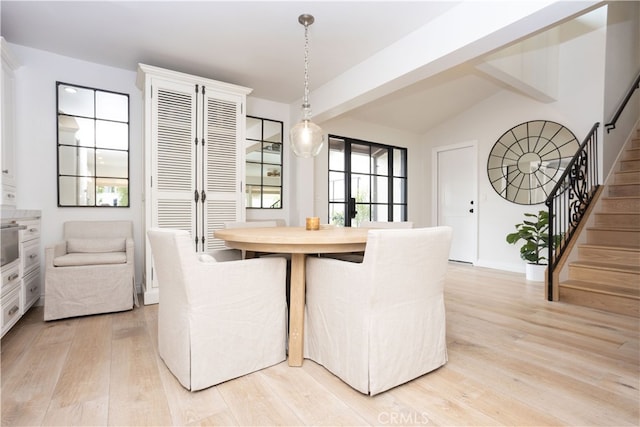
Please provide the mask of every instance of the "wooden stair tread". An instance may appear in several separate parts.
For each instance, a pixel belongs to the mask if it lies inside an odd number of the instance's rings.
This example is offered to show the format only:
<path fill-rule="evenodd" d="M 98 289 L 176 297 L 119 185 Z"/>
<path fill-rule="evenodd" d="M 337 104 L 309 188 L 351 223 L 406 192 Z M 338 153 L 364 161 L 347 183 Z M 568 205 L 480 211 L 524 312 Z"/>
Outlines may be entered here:
<path fill-rule="evenodd" d="M 640 231 L 640 225 L 636 226 L 630 225 L 621 226 L 614 224 L 612 225 L 596 225 L 592 227 L 588 228 L 588 230 L 603 231 L 614 231 L 618 232 L 623 231 L 636 232 Z"/>
<path fill-rule="evenodd" d="M 614 174 L 634 174 L 638 172 L 639 171 L 628 170 L 626 171 L 615 171 Z"/>
<path fill-rule="evenodd" d="M 608 284 L 576 280 L 568 280 L 560 283 L 560 287 L 608 295 L 618 296 L 631 299 L 640 300 L 640 288 L 631 288 Z"/>
<path fill-rule="evenodd" d="M 616 211 L 612 212 L 604 212 L 601 211 L 593 213 L 596 215 L 619 215 L 636 216 L 639 214 L 635 212 Z"/>
<path fill-rule="evenodd" d="M 626 200 L 633 199 L 631 200 L 640 199 L 640 196 L 604 196 L 600 198 L 603 200 Z"/>
<path fill-rule="evenodd" d="M 589 243 L 578 244 L 580 248 L 590 248 L 604 250 L 611 250 L 631 252 L 640 252 L 640 248 L 637 247 L 621 246 L 604 245 Z"/>
<path fill-rule="evenodd" d="M 615 233 L 628 233 L 625 235 L 620 235 L 619 238 L 627 237 L 632 234 L 640 232 L 640 228 L 621 227 L 611 226 L 594 226 L 587 228 L 587 232 Z M 629 243 L 621 242 L 619 244 L 624 247 L 638 247 L 636 242 Z M 616 245 L 618 244 L 616 241 Z"/>
<path fill-rule="evenodd" d="M 635 186 L 639 184 L 637 183 L 611 183 L 606 185 L 610 186 Z"/>
<path fill-rule="evenodd" d="M 589 261 L 582 261 L 578 260 L 570 263 L 571 266 L 578 266 L 584 268 L 612 271 L 627 273 L 640 274 L 640 265 L 624 264 L 619 264 L 605 263 Z"/>
<path fill-rule="evenodd" d="M 632 232 L 636 232 L 640 230 L 637 228 L 631 227 L 627 227 L 605 226 L 599 226 L 595 225 L 597 226 L 588 227 L 587 230 L 604 231 L 615 231 L 619 232 L 621 231 Z"/>
<path fill-rule="evenodd" d="M 587 228 L 588 230 L 603 231 L 629 231 L 631 232 L 640 231 L 640 224 L 637 225 L 633 224 L 627 224 L 623 225 L 613 224 L 609 225 L 601 224 L 599 225 L 597 224 Z M 600 222 L 606 223 L 610 223 L 611 221 L 600 220 Z M 623 221 L 618 220 L 619 223 Z"/>

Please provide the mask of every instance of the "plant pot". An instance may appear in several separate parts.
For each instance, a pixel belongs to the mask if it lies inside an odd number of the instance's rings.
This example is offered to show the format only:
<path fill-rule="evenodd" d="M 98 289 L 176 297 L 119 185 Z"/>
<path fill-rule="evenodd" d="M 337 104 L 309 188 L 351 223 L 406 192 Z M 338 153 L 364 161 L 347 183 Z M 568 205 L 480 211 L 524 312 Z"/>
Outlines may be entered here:
<path fill-rule="evenodd" d="M 528 281 L 545 282 L 545 277 L 547 265 L 541 264 L 536 264 L 526 263 L 526 280 Z"/>

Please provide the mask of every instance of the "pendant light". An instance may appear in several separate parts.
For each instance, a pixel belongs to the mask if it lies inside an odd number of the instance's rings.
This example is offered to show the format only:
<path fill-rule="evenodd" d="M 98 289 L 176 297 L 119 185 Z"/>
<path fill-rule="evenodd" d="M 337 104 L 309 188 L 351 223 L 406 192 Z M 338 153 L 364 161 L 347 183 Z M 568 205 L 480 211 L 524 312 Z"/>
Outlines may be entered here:
<path fill-rule="evenodd" d="M 311 110 L 309 102 L 308 65 L 308 56 L 309 51 L 308 30 L 309 26 L 314 23 L 314 16 L 307 14 L 299 15 L 298 22 L 304 26 L 305 30 L 305 44 L 304 51 L 305 55 L 304 66 L 304 94 L 302 108 L 302 120 L 290 129 L 290 137 L 291 147 L 296 156 L 307 158 L 318 155 L 322 147 L 324 140 L 324 135 L 321 128 L 317 125 L 311 122 Z"/>

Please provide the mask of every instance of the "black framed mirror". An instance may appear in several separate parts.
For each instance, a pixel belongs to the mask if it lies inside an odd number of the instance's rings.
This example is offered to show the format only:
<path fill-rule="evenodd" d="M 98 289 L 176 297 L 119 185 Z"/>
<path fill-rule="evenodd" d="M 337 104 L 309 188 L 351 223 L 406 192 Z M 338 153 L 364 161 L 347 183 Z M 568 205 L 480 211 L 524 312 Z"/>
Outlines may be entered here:
<path fill-rule="evenodd" d="M 514 203 L 528 205 L 543 203 L 556 184 L 579 147 L 579 142 L 573 133 L 561 124 L 546 120 L 535 120 L 522 123 L 510 129 L 500 136 L 494 145 L 489 155 L 487 166 L 488 177 L 494 190 L 502 197 Z"/>
<path fill-rule="evenodd" d="M 245 188 L 246 194 L 246 207 L 256 209 L 282 209 L 283 179 L 283 122 L 259 117 L 246 116 L 246 184 Z"/>
<path fill-rule="evenodd" d="M 60 82 L 56 82 L 57 94 L 57 160 L 58 182 L 58 207 L 129 207 L 129 94 L 114 92 Z"/>

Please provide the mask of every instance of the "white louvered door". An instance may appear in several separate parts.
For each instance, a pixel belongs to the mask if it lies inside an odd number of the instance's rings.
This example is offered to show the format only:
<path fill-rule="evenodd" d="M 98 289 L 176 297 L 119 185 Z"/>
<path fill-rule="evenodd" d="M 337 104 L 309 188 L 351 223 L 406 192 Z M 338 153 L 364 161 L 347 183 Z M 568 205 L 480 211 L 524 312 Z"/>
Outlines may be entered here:
<path fill-rule="evenodd" d="M 197 96 L 194 85 L 163 81 L 155 81 L 152 88 L 151 105 L 151 125 L 152 143 L 150 147 L 151 165 L 151 186 L 149 194 L 148 206 L 151 211 L 151 227 L 168 228 L 184 230 L 195 236 L 196 230 L 195 224 L 196 208 L 194 197 L 196 178 L 196 144 Z M 148 255 L 146 262 L 152 265 L 148 269 L 147 280 L 151 279 L 151 289 L 158 289 L 158 282 L 154 271 L 152 257 Z"/>
<path fill-rule="evenodd" d="M 202 172 L 203 186 L 206 196 L 203 206 L 204 211 L 201 225 L 205 239 L 204 244 L 204 250 L 208 251 L 224 247 L 224 242 L 213 238 L 214 230 L 224 228 L 224 223 L 242 220 L 243 204 L 243 192 L 241 186 L 243 179 L 243 168 L 244 164 L 242 146 L 238 144 L 238 133 L 244 125 L 241 119 L 241 110 L 242 104 L 237 96 L 218 94 L 210 95 L 205 91 L 204 101 L 205 109 L 204 132 L 205 142 L 204 146 Z"/>
<path fill-rule="evenodd" d="M 172 83 L 168 82 L 163 85 L 157 84 L 153 88 L 152 117 L 155 122 L 152 128 L 154 144 L 152 146 L 152 184 L 151 198 L 153 202 L 152 221 L 155 227 L 185 230 L 195 236 L 195 211 L 194 194 L 196 178 L 196 132 L 196 95 L 194 85 Z"/>
<path fill-rule="evenodd" d="M 224 247 L 224 242 L 212 238 L 214 230 L 223 228 L 225 221 L 244 221 L 243 189 L 242 184 L 244 173 L 244 104 L 250 89 L 146 65 L 139 63 L 138 84 L 144 91 L 145 107 L 145 228 L 159 227 L 185 230 L 191 233 L 196 251 L 201 252 Z M 145 248 L 144 304 L 157 303 L 159 299 L 159 286 L 153 271 L 152 254 L 147 240 Z"/>

